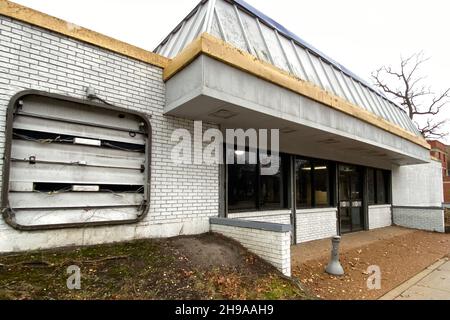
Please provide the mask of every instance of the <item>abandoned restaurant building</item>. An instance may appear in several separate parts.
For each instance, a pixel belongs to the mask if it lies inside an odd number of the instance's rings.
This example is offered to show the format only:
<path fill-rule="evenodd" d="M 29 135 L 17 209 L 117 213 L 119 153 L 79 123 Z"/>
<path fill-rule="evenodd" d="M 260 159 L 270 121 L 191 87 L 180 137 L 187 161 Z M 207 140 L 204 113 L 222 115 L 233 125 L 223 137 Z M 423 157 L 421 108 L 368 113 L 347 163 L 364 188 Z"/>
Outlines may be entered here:
<path fill-rule="evenodd" d="M 89 245 L 139 239 L 217 232 L 236 240 L 286 274 L 290 274 L 290 245 L 347 233 L 396 225 L 438 232 L 444 232 L 442 177 L 441 165 L 430 158 L 430 147 L 404 111 L 367 83 L 244 1 L 204 0 L 151 52 L 147 51 L 8 1 L 0 0 L 0 144 L 2 176 L 2 218 L 0 222 L 0 253 L 79 245 Z M 181 164 L 170 161 L 174 143 L 171 137 L 174 130 L 184 129 L 194 133 L 194 121 L 203 121 L 203 129 L 280 129 L 278 174 L 266 176 L 261 174 L 262 164 Z M 244 153 L 259 153 L 247 148 Z"/>

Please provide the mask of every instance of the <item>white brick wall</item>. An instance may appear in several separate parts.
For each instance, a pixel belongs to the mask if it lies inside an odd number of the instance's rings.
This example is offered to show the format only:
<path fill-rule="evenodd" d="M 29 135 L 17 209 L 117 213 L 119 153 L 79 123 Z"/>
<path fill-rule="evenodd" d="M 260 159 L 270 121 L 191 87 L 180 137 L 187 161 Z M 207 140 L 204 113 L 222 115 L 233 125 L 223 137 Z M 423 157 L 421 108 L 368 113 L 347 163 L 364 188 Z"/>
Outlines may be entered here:
<path fill-rule="evenodd" d="M 182 234 L 207 232 L 209 227 L 209 217 L 218 215 L 219 190 L 218 185 L 219 171 L 218 166 L 190 165 L 174 165 L 170 160 L 171 144 L 170 140 L 173 129 L 185 128 L 193 132 L 193 122 L 186 120 L 163 116 L 163 109 L 165 102 L 165 86 L 162 80 L 162 69 L 32 26 L 0 16 L 0 159 L 3 159 L 5 122 L 7 105 L 12 96 L 25 89 L 34 89 L 81 98 L 85 98 L 85 88 L 91 86 L 95 88 L 101 97 L 118 106 L 142 112 L 152 116 L 151 121 L 153 129 L 152 172 L 150 213 L 140 225 L 84 230 L 72 230 L 26 233 L 20 233 L 10 228 L 0 218 L 0 252 L 26 250 L 60 246 L 90 244 L 159 236 L 174 236 Z M 0 171 L 4 167 L 0 160 Z"/>
<path fill-rule="evenodd" d="M 291 210 L 278 210 L 276 211 L 259 211 L 255 212 L 235 213 L 229 213 L 227 218 L 234 219 L 239 219 L 243 220 L 252 221 L 266 222 L 271 223 L 286 224 L 291 225 Z"/>
<path fill-rule="evenodd" d="M 296 242 L 300 243 L 328 238 L 337 235 L 337 208 L 325 208 L 323 209 L 313 209 L 297 210 L 296 221 L 297 219 L 296 232 Z"/>
<path fill-rule="evenodd" d="M 393 204 L 393 223 L 396 225 L 417 229 L 440 232 L 445 232 L 444 212 L 441 208 L 443 201 L 442 166 L 440 162 L 434 161 L 425 164 L 397 167 L 393 167 L 392 174 Z"/>
<path fill-rule="evenodd" d="M 438 208 L 434 209 L 428 208 L 411 208 L 393 207 L 393 221 L 395 225 L 416 229 L 444 233 L 445 229 L 444 210 Z"/>
<path fill-rule="evenodd" d="M 375 206 L 369 206 L 369 229 L 371 230 L 379 228 L 387 227 L 392 225 L 392 216 L 391 205 L 377 205 Z"/>
<path fill-rule="evenodd" d="M 399 167 L 395 165 L 392 169 L 392 187 L 393 205 L 398 206 L 438 207 L 442 206 L 444 196 L 443 189 L 442 164 L 436 161 L 432 161 L 429 163 L 417 165 L 403 166 Z"/>
<path fill-rule="evenodd" d="M 291 237 L 290 232 L 277 232 L 239 227 L 219 225 L 211 223 L 211 232 L 219 233 L 240 243 L 251 252 L 257 255 L 275 267 L 285 275 L 291 276 L 291 257 L 290 253 L 291 241 Z"/>

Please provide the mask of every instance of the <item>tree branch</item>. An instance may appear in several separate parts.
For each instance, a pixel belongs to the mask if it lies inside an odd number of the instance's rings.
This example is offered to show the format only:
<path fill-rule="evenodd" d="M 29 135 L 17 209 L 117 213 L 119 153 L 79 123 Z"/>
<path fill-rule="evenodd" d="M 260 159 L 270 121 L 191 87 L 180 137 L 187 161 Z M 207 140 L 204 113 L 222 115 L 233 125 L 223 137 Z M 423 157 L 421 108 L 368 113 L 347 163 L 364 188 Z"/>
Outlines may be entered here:
<path fill-rule="evenodd" d="M 414 121 L 425 138 L 440 138 L 444 137 L 448 134 L 442 131 L 442 127 L 448 121 L 438 119 L 438 117 L 444 109 L 450 102 L 450 88 L 445 90 L 439 95 L 435 95 L 429 87 L 420 84 L 425 81 L 426 77 L 418 75 L 421 66 L 430 59 L 425 57 L 423 51 L 409 56 L 407 59 L 401 58 L 398 70 L 394 70 L 391 66 L 384 66 L 372 73 L 372 78 L 376 86 L 401 105 L 408 114 L 410 118 Z M 426 122 L 425 126 L 419 126 L 417 122 L 421 123 Z"/>

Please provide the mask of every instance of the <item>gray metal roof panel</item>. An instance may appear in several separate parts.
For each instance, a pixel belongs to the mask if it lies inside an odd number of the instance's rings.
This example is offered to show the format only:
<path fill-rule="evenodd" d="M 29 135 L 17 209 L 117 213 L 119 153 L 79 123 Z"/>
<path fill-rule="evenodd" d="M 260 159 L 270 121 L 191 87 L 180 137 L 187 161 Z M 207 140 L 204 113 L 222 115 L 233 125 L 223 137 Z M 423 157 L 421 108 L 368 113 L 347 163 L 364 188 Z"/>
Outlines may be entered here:
<path fill-rule="evenodd" d="M 202 0 L 194 9 L 161 43 L 154 51 L 173 59 L 182 49 L 203 32 L 208 32 L 235 46 L 300 78 L 313 83 L 325 90 L 331 92 L 352 103 L 356 103 L 360 107 L 377 115 L 419 136 L 420 132 L 406 114 L 404 110 L 394 102 L 390 100 L 381 92 L 343 66 L 266 15 L 242 0 Z M 374 100 L 373 95 L 379 98 Z"/>

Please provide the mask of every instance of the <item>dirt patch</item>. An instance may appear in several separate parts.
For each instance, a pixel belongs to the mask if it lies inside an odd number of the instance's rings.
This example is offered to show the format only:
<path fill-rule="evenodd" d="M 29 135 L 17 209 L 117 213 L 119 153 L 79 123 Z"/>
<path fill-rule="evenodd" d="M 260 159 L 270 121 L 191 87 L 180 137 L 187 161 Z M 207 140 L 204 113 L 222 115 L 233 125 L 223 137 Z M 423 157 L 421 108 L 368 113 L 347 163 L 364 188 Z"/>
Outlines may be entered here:
<path fill-rule="evenodd" d="M 274 268 L 250 253 L 237 244 L 222 237 L 210 234 L 202 236 L 157 240 L 136 241 L 127 243 L 78 248 L 54 250 L 13 255 L 0 256 L 0 299 L 105 299 L 110 300 L 133 299 L 203 300 L 218 299 L 304 299 L 307 295 L 291 281 L 287 280 Z M 68 276 L 67 268 L 73 265 L 79 266 L 81 270 L 81 290 L 69 290 L 66 285 Z"/>
<path fill-rule="evenodd" d="M 450 253 L 450 235 L 416 231 L 381 240 L 357 248 L 345 249 L 341 255 L 341 262 L 346 272 L 345 276 L 337 278 L 323 272 L 330 257 L 324 256 L 293 267 L 293 274 L 300 279 L 307 289 L 319 298 L 336 300 L 361 299 L 377 299 L 437 261 Z M 370 266 L 379 266 L 381 270 L 381 290 L 368 290 L 367 281 L 370 276 L 367 271 Z"/>
<path fill-rule="evenodd" d="M 171 240 L 171 244 L 176 248 L 179 253 L 184 255 L 198 267 L 206 269 L 213 267 L 237 267 L 242 264 L 248 254 L 248 252 L 240 246 L 240 245 L 220 236 L 213 236 L 209 234 L 207 235 L 203 235 L 196 238 L 188 237 L 182 237 Z"/>

